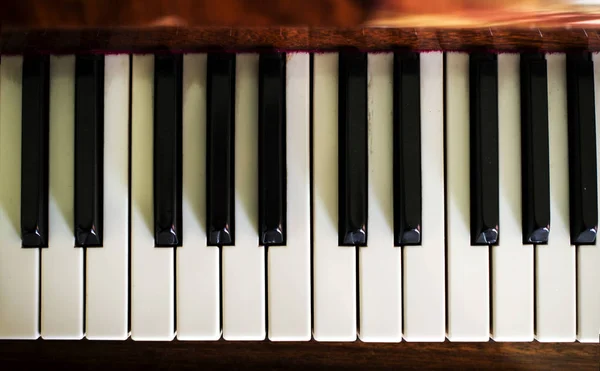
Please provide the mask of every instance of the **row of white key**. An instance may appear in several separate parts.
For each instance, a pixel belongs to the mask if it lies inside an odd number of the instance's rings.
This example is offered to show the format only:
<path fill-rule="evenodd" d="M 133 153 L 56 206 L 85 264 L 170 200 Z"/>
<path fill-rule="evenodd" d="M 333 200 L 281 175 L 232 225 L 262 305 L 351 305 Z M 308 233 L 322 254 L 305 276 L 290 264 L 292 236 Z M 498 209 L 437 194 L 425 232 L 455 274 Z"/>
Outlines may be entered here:
<path fill-rule="evenodd" d="M 152 233 L 152 123 L 154 60 L 152 56 L 132 56 L 131 161 L 131 287 L 128 281 L 129 55 L 106 56 L 105 74 L 105 213 L 106 245 L 100 249 L 73 249 L 72 197 L 74 57 L 51 57 L 50 166 L 50 249 L 21 249 L 18 224 L 20 219 L 21 57 L 3 57 L 0 69 L 0 233 L 0 338 L 9 338 L 83 338 L 98 339 L 124 339 L 128 337 L 128 298 L 131 294 L 131 338 L 141 340 L 216 340 L 222 336 L 228 340 L 309 340 L 311 333 L 311 304 L 314 308 L 313 337 L 320 341 L 352 341 L 358 336 L 364 341 L 444 341 L 486 341 L 490 336 L 498 341 L 597 341 L 600 328 L 600 254 L 597 246 L 574 247 L 569 245 L 568 222 L 565 59 L 563 55 L 548 55 L 552 237 L 549 246 L 523 246 L 521 241 L 520 180 L 520 128 L 518 55 L 499 55 L 499 101 L 500 215 L 504 233 L 500 247 L 469 246 L 468 117 L 468 54 L 446 54 L 446 102 L 447 250 L 444 246 L 444 57 L 442 53 L 421 54 L 421 114 L 423 181 L 423 246 L 394 247 L 392 224 L 392 54 L 369 54 L 369 227 L 371 234 L 368 247 L 357 249 L 337 246 L 337 53 L 314 55 L 313 128 L 313 295 L 311 299 L 309 99 L 309 54 L 288 55 L 287 94 L 288 223 L 307 227 L 289 230 L 288 246 L 265 248 L 257 244 L 256 162 L 258 54 L 237 56 L 236 87 L 236 246 L 221 248 L 206 246 L 205 217 L 204 162 L 206 54 L 184 56 L 183 149 L 184 245 L 176 250 L 155 248 Z M 595 71 L 597 87 L 600 82 L 600 71 Z"/>

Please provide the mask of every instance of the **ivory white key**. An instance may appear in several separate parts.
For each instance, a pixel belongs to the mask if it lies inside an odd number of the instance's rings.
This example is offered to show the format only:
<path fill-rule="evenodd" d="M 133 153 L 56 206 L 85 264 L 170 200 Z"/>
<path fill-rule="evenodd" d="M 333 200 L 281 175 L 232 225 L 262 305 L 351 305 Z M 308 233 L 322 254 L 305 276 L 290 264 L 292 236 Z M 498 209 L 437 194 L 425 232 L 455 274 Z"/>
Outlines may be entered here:
<path fill-rule="evenodd" d="M 600 244 L 597 240 L 596 245 L 582 246 L 577 246 L 577 322 L 578 326 L 577 331 L 577 339 L 581 342 L 598 342 L 600 337 Z M 596 139 L 597 147 L 600 143 L 600 54 L 594 52 L 593 56 L 594 68 L 596 123 Z M 598 181 L 600 181 L 600 173 L 597 169 Z M 600 154 L 597 158 L 600 165 Z"/>
<path fill-rule="evenodd" d="M 545 342 L 574 341 L 576 336 L 576 277 L 575 256 L 576 248 L 570 244 L 569 221 L 568 168 L 568 143 L 566 87 L 566 57 L 564 53 L 547 54 L 549 123 L 550 195 L 551 226 L 548 245 L 537 245 L 535 258 L 536 330 L 536 340 Z"/>
<path fill-rule="evenodd" d="M 174 248 L 155 248 L 153 225 L 153 128 L 154 55 L 134 55 L 132 66 L 132 99 L 131 118 L 132 122 L 131 159 L 131 290 L 131 337 L 135 340 L 171 340 L 175 337 L 174 320 Z"/>
<path fill-rule="evenodd" d="M 520 149 L 521 137 L 520 84 L 520 54 L 498 54 L 499 164 L 499 180 L 500 223 L 502 230 L 502 236 L 499 245 L 491 247 L 492 319 L 492 336 L 495 341 L 532 341 L 534 336 L 534 269 L 533 245 L 523 245 L 522 231 L 521 180 L 521 153 Z"/>
<path fill-rule="evenodd" d="M 0 339 L 37 339 L 39 335 L 39 248 L 21 248 L 20 224 L 21 190 L 21 148 L 22 72 L 23 57 L 3 57 L 0 66 L 0 237 Z"/>
<path fill-rule="evenodd" d="M 387 342 L 401 342 L 402 335 L 402 248 L 394 246 L 393 217 L 393 70 L 394 53 L 368 54 L 368 131 L 369 135 L 368 142 L 368 208 L 368 226 L 369 236 L 367 246 L 358 248 L 359 285 L 359 336 L 362 341 Z"/>
<path fill-rule="evenodd" d="M 177 277 L 177 339 L 182 340 L 218 340 L 221 335 L 220 310 L 220 268 L 219 247 L 207 246 L 205 201 L 206 195 L 206 162 L 202 160 L 206 155 L 206 85 L 207 61 L 206 54 L 186 54 L 183 63 L 183 99 L 182 172 L 183 192 L 182 211 L 184 243 L 176 251 L 177 267 L 176 271 Z"/>
<path fill-rule="evenodd" d="M 86 337 L 90 339 L 123 340 L 128 337 L 128 300 L 129 282 L 128 275 L 129 233 L 128 229 L 129 177 L 129 81 L 130 74 L 129 63 L 130 55 L 106 55 L 105 59 L 104 86 L 104 157 L 103 161 L 104 173 L 103 179 L 104 227 L 103 248 L 86 248 Z"/>
<path fill-rule="evenodd" d="M 447 220 L 448 236 L 447 259 L 447 311 L 448 315 L 447 336 L 450 341 L 489 341 L 489 246 L 471 246 L 470 235 L 470 213 L 469 110 L 469 55 L 465 53 L 447 53 L 446 58 L 446 139 L 447 188 Z"/>
<path fill-rule="evenodd" d="M 403 246 L 404 330 L 404 339 L 408 341 L 445 341 L 445 259 L 444 230 L 445 226 L 444 205 L 444 140 L 443 53 L 439 52 L 420 53 L 421 134 L 422 190 L 422 226 L 423 230 L 421 246 Z"/>
<path fill-rule="evenodd" d="M 222 246 L 223 337 L 227 340 L 262 340 L 266 337 L 265 301 L 265 248 L 259 245 L 258 234 L 258 67 L 259 58 L 257 54 L 239 54 L 236 58 L 235 136 L 235 246 Z"/>
<path fill-rule="evenodd" d="M 293 341 L 311 340 L 311 306 L 310 237 L 310 139 L 309 135 L 310 113 L 310 55 L 306 53 L 287 54 L 286 77 L 286 150 L 287 172 L 287 226 L 287 245 L 269 247 L 267 263 L 268 275 L 268 319 L 269 339 L 273 341 Z"/>
<path fill-rule="evenodd" d="M 48 248 L 42 249 L 41 258 L 41 336 L 45 339 L 81 339 L 84 335 L 84 249 L 74 247 L 74 130 L 75 56 L 52 56 L 50 60 L 50 101 L 49 124 L 49 207 L 48 211 L 49 227 L 49 235 Z"/>
<path fill-rule="evenodd" d="M 313 202 L 313 334 L 316 341 L 355 341 L 357 336 L 356 279 L 356 248 L 338 245 L 338 64 L 338 52 L 337 53 L 314 54 L 313 73 Z"/>

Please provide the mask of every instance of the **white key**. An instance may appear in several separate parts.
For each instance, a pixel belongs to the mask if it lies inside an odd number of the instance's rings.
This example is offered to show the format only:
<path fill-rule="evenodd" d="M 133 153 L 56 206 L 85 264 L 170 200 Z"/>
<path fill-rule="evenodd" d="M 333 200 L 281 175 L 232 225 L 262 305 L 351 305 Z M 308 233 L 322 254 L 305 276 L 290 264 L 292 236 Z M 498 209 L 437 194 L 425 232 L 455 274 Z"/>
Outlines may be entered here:
<path fill-rule="evenodd" d="M 581 342 L 599 342 L 600 334 L 600 242 L 597 240 L 596 245 L 586 246 L 577 246 L 577 322 L 578 326 L 577 331 L 577 339 Z M 594 69 L 595 91 L 596 124 L 596 145 L 600 146 L 600 54 L 593 53 Z M 598 147 L 598 152 L 597 163 L 600 164 L 600 147 Z M 597 170 L 598 178 L 598 184 L 600 184 L 600 171 Z M 600 210 L 600 202 L 598 206 Z"/>
<path fill-rule="evenodd" d="M 446 82 L 446 134 L 447 194 L 447 225 L 448 231 L 447 266 L 448 289 L 447 298 L 447 311 L 448 315 L 447 336 L 450 341 L 489 341 L 489 246 L 471 246 L 470 235 L 470 167 L 469 154 L 470 150 L 469 131 L 469 55 L 465 53 L 447 53 Z"/>
<path fill-rule="evenodd" d="M 521 168 L 521 151 L 519 151 L 521 140 L 520 85 L 520 61 L 519 54 L 498 54 L 498 61 L 499 163 L 499 196 L 501 236 L 499 245 L 492 247 L 491 253 L 492 336 L 495 341 L 532 341 L 534 336 L 534 269 L 533 245 L 522 245 Z"/>
<path fill-rule="evenodd" d="M 356 301 L 356 248 L 338 245 L 338 64 L 338 53 L 328 53 L 326 54 L 314 54 L 313 107 L 313 277 L 313 335 L 316 341 L 355 341 L 357 336 L 356 319 L 357 314 Z"/>
<path fill-rule="evenodd" d="M 287 54 L 286 79 L 286 139 L 287 183 L 287 245 L 268 247 L 268 303 L 269 339 L 273 341 L 295 341 L 310 340 L 311 334 L 310 217 L 310 139 L 309 135 L 310 109 L 310 55 L 306 53 Z"/>
<path fill-rule="evenodd" d="M 104 92 L 104 163 L 103 192 L 104 223 L 103 248 L 86 248 L 86 337 L 90 339 L 123 340 L 128 337 L 128 274 L 129 234 L 128 227 L 129 157 L 129 80 L 130 74 L 129 55 L 109 55 L 105 57 Z"/>
<path fill-rule="evenodd" d="M 22 69 L 23 57 L 3 57 L 0 66 L 0 339 L 37 339 L 39 335 L 39 249 L 21 247 L 20 226 L 21 184 L 21 151 Z"/>
<path fill-rule="evenodd" d="M 403 246 L 404 302 L 404 338 L 408 341 L 444 341 L 446 328 L 445 313 L 445 248 L 444 235 L 445 231 L 444 200 L 444 141 L 443 52 L 420 53 L 421 124 L 422 204 L 422 246 Z"/>
<path fill-rule="evenodd" d="M 54 57 L 50 58 L 50 101 L 49 124 L 49 240 L 47 249 L 41 249 L 41 336 L 45 339 L 81 339 L 84 335 L 83 331 L 84 317 L 84 249 L 74 247 L 74 150 L 75 56 Z"/>
<path fill-rule="evenodd" d="M 131 337 L 135 340 L 171 340 L 175 337 L 174 322 L 174 248 L 155 248 L 153 229 L 153 128 L 154 55 L 134 55 L 132 67 L 132 117 L 131 180 L 131 325 Z"/>
<path fill-rule="evenodd" d="M 220 313 L 220 273 L 219 248 L 207 246 L 206 226 L 205 183 L 206 132 L 206 54 L 189 54 L 184 56 L 183 67 L 183 96 L 182 173 L 183 191 L 182 210 L 184 243 L 176 251 L 177 267 L 176 271 L 177 277 L 177 339 L 182 340 L 218 340 L 221 334 Z"/>
<path fill-rule="evenodd" d="M 402 247 L 394 247 L 393 216 L 393 69 L 394 53 L 368 54 L 368 147 L 368 229 L 369 233 L 367 246 L 358 248 L 359 285 L 359 336 L 362 341 L 385 342 L 400 342 L 402 337 Z M 315 157 L 319 162 L 321 157 Z"/>
<path fill-rule="evenodd" d="M 265 248 L 259 245 L 258 232 L 258 65 L 259 59 L 258 54 L 238 54 L 236 62 L 235 132 L 235 246 L 222 246 L 223 337 L 227 340 L 262 340 L 266 337 L 265 302 Z"/>
<path fill-rule="evenodd" d="M 568 143 L 566 87 L 566 54 L 547 54 L 549 123 L 550 197 L 551 226 L 548 245 L 537 245 L 535 260 L 536 285 L 535 289 L 536 299 L 536 340 L 544 342 L 574 341 L 576 334 L 576 285 L 575 256 L 576 248 L 570 244 L 569 221 L 568 168 Z"/>

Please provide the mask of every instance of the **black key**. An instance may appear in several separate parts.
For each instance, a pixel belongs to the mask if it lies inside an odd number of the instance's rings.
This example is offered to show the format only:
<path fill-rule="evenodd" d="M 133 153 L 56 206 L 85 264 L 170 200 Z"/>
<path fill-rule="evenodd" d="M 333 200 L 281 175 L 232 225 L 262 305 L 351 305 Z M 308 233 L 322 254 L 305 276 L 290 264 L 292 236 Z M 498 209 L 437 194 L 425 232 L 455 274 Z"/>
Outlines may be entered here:
<path fill-rule="evenodd" d="M 547 244 L 550 226 L 549 155 L 548 112 L 547 65 L 544 53 L 528 53 L 521 55 L 520 69 L 521 79 L 521 104 L 522 148 L 522 218 L 523 244 Z"/>
<path fill-rule="evenodd" d="M 154 206 L 155 246 L 160 247 L 171 247 L 182 246 L 182 186 L 181 182 L 182 172 L 181 136 L 182 132 L 182 55 L 155 55 L 154 109 Z"/>
<path fill-rule="evenodd" d="M 21 174 L 21 235 L 23 247 L 48 247 L 48 205 L 49 135 L 49 56 L 25 56 L 23 62 L 22 87 L 22 133 Z"/>
<path fill-rule="evenodd" d="M 394 226 L 395 242 L 396 246 L 413 245 L 421 245 L 421 209 L 422 203 L 421 184 L 420 107 L 420 59 L 418 53 L 410 52 L 396 52 L 394 58 Z"/>
<path fill-rule="evenodd" d="M 286 97 L 285 93 L 286 83 L 286 53 L 265 53 L 260 56 L 259 69 L 259 206 L 260 243 L 264 245 L 280 245 L 285 244 L 286 236 L 286 159 L 285 138 L 286 116 Z"/>
<path fill-rule="evenodd" d="M 235 209 L 234 198 L 234 145 L 235 111 L 235 54 L 209 54 L 207 62 L 207 166 L 206 199 L 207 205 L 208 246 L 234 245 L 235 241 L 234 215 Z"/>
<path fill-rule="evenodd" d="M 75 209 L 74 217 L 75 221 L 75 234 L 76 246 L 83 247 L 95 247 L 102 246 L 103 220 L 103 137 L 104 115 L 104 55 L 91 55 L 89 56 L 78 56 L 76 60 L 75 109 Z"/>
<path fill-rule="evenodd" d="M 367 54 L 360 52 L 341 52 L 339 58 L 339 174 L 339 245 L 348 246 L 365 246 L 367 242 L 367 221 L 368 217 L 367 190 L 368 178 L 367 143 Z"/>
<path fill-rule="evenodd" d="M 598 221 L 597 198 L 597 177 L 596 144 L 594 81 L 593 62 L 588 52 L 567 54 L 567 97 L 568 119 L 569 155 L 569 184 L 571 244 L 576 245 L 595 244 Z"/>
<path fill-rule="evenodd" d="M 499 187 L 498 164 L 498 109 L 497 86 L 497 55 L 489 53 L 475 53 L 470 55 L 470 181 L 471 191 L 471 244 L 476 245 L 493 245 L 498 243 L 499 237 Z"/>

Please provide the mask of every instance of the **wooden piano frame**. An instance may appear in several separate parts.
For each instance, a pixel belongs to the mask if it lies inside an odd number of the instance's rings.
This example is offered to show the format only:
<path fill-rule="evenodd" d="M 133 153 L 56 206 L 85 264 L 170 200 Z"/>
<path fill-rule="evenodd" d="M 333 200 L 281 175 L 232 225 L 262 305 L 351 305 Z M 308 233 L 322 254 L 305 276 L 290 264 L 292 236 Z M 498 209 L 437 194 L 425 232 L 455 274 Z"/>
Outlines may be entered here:
<path fill-rule="evenodd" d="M 521 26 L 449 28 L 428 24 L 418 28 L 369 27 L 376 0 L 309 0 L 295 1 L 273 0 L 252 1 L 248 0 L 145 0 L 9 0 L 0 2 L 0 55 L 41 53 L 64 54 L 125 52 L 140 53 L 168 50 L 174 52 L 225 50 L 240 52 L 265 48 L 293 51 L 320 51 L 351 47 L 367 51 L 388 50 L 400 47 L 421 51 L 434 50 L 469 50 L 474 48 L 500 52 L 528 50 L 557 51 L 581 50 L 600 51 L 600 29 L 593 27 L 582 28 L 572 24 L 551 27 Z M 271 369 L 316 369 L 321 367 L 352 369 L 398 369 L 407 368 L 472 369 L 502 368 L 515 369 L 557 369 L 600 370 L 600 345 L 575 343 L 548 344 L 536 342 L 524 343 L 406 343 L 395 344 L 294 342 L 290 343 L 256 342 L 211 342 L 57 341 L 32 341 L 0 341 L 0 364 L 5 370 L 49 367 L 109 369 L 115 366 L 138 368 L 171 368 L 231 369 L 244 368 Z"/>

